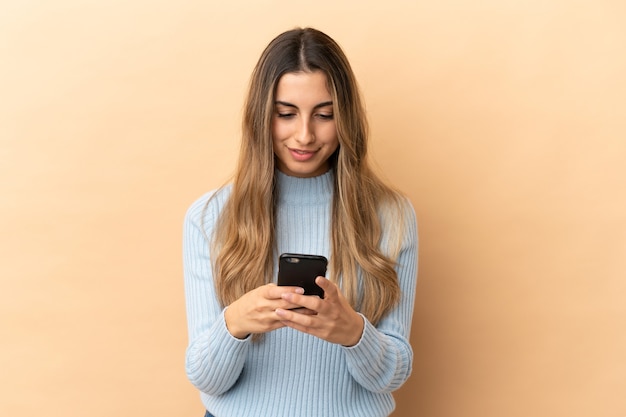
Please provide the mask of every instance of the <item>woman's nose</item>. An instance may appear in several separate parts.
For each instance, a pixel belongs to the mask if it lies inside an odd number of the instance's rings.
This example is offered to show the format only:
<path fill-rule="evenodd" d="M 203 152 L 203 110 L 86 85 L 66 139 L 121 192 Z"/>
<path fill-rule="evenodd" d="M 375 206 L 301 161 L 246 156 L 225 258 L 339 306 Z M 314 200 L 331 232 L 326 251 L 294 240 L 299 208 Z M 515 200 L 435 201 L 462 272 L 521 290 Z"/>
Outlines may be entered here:
<path fill-rule="evenodd" d="M 310 125 L 310 121 L 304 118 L 299 125 L 295 136 L 297 142 L 303 144 L 310 144 L 315 140 L 313 132 Z"/>

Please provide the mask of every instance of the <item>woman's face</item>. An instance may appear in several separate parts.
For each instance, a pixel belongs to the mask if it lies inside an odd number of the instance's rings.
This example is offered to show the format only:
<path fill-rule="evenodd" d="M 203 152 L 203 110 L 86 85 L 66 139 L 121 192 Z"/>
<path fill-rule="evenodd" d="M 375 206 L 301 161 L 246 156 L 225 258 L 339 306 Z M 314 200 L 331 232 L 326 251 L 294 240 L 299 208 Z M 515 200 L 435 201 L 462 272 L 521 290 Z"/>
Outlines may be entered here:
<path fill-rule="evenodd" d="M 288 175 L 298 177 L 311 177 L 321 175 L 329 170 L 329 158 L 337 149 L 339 145 L 333 110 L 332 98 L 327 88 L 327 79 L 325 74 L 320 71 L 308 72 L 286 73 L 278 81 L 271 126 L 274 152 L 277 158 L 277 166 L 280 171 Z"/>

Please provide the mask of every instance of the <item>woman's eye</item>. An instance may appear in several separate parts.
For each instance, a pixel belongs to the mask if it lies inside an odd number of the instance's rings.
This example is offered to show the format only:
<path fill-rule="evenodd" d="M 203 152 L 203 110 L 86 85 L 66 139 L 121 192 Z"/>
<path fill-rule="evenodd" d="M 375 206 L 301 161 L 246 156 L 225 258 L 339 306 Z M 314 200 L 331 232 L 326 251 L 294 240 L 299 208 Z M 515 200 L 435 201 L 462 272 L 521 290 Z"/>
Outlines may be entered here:
<path fill-rule="evenodd" d="M 318 114 L 318 117 L 324 120 L 329 120 L 333 119 L 334 115 L 332 114 Z"/>
<path fill-rule="evenodd" d="M 290 118 L 294 116 L 294 114 L 292 113 L 280 113 L 280 112 L 276 115 L 280 118 Z"/>

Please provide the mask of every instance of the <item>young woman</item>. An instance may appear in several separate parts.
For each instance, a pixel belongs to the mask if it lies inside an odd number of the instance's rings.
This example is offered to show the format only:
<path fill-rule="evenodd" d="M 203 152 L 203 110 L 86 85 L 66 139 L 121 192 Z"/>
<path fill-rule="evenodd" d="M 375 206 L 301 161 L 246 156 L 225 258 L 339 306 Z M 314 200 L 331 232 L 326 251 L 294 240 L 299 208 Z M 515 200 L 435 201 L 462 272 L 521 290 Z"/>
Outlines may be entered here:
<path fill-rule="evenodd" d="M 388 416 L 394 408 L 393 392 L 405 382 L 411 373 L 412 351 L 409 341 L 417 270 L 417 236 L 415 214 L 408 200 L 382 182 L 371 170 L 367 160 L 367 130 L 365 114 L 352 69 L 338 44 L 322 32 L 308 28 L 287 31 L 274 39 L 263 52 L 253 72 L 243 118 L 243 134 L 239 163 L 232 182 L 198 199 L 187 212 L 184 229 L 184 266 L 189 338 L 186 360 L 187 377 L 199 390 L 208 416 L 225 417 Z M 329 260 L 327 277 L 317 277 L 316 282 L 324 291 L 324 298 L 303 294 L 302 288 L 276 285 L 279 254 L 296 253 L 323 255 Z"/>

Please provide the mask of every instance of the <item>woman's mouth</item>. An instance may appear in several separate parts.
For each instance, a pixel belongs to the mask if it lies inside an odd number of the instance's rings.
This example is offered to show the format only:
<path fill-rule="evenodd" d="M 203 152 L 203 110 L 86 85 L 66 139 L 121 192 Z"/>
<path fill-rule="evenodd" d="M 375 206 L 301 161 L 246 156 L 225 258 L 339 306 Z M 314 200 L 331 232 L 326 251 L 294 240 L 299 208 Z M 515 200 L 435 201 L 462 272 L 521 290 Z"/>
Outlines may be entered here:
<path fill-rule="evenodd" d="M 296 149 L 288 148 L 290 153 L 295 160 L 300 162 L 304 162 L 309 160 L 314 157 L 315 153 L 315 151 L 307 151 Z"/>

